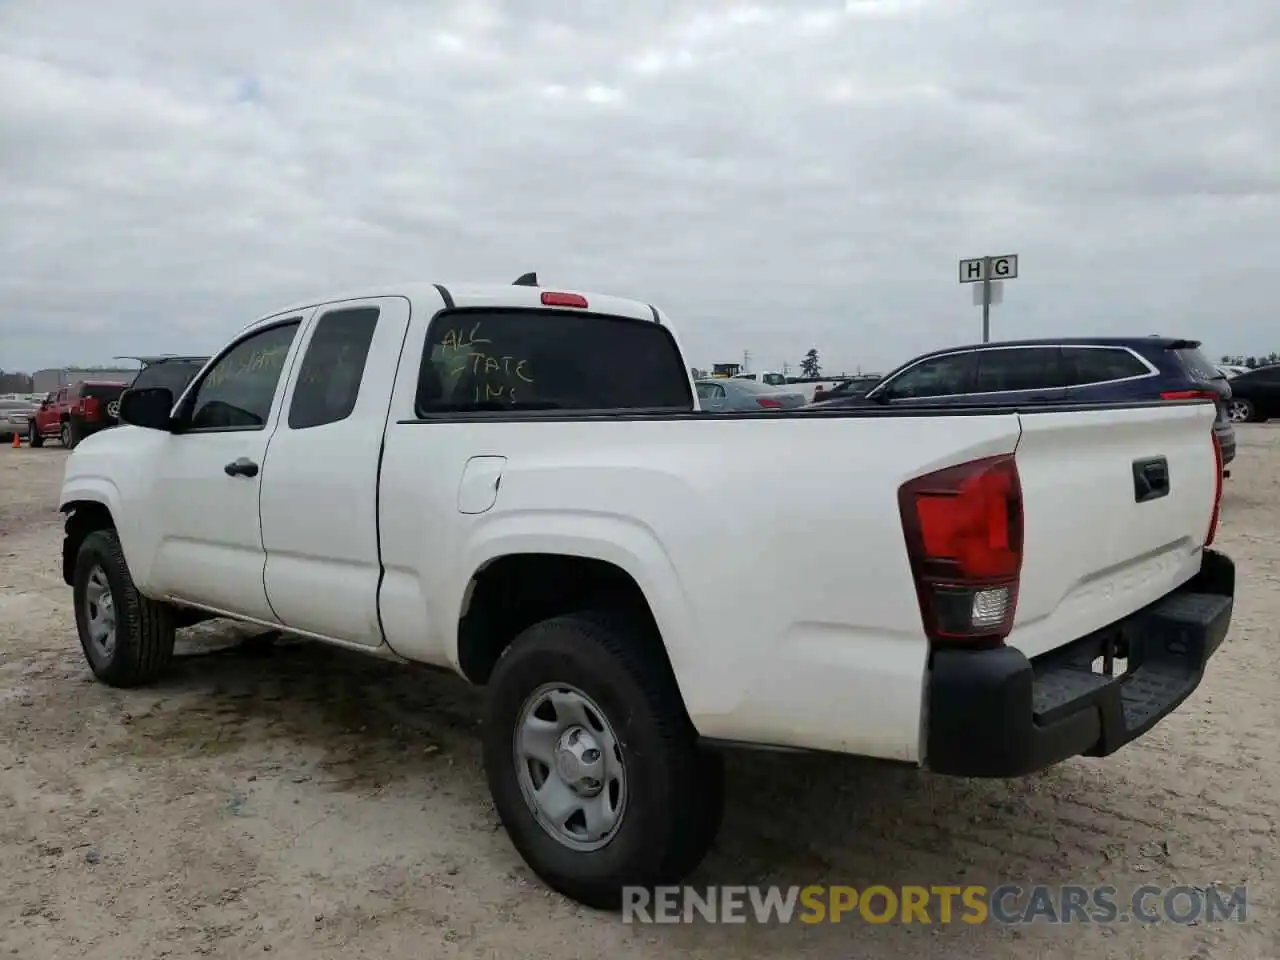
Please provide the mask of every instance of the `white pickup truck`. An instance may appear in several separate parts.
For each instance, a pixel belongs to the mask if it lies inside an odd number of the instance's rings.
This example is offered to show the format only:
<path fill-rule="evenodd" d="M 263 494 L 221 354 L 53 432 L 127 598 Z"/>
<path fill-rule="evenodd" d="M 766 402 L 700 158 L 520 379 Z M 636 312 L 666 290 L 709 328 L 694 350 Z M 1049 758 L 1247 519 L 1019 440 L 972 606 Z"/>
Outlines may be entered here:
<path fill-rule="evenodd" d="M 160 678 L 173 653 L 175 630 L 202 617 L 228 617 L 355 650 L 447 668 L 488 689 L 482 746 L 493 800 L 517 850 L 548 885 L 590 906 L 617 907 L 624 886 L 675 882 L 699 864 L 720 823 L 722 746 L 734 744 L 856 753 L 963 776 L 1018 776 L 1075 756 L 1106 756 L 1144 733 L 1195 689 L 1231 622 L 1235 567 L 1211 545 L 1221 490 L 1211 403 L 1191 401 L 1116 405 L 701 413 L 670 319 L 647 303 L 542 288 L 527 279 L 513 286 L 412 285 L 299 305 L 255 321 L 216 354 L 177 397 L 164 387 L 132 389 L 121 398 L 123 426 L 88 437 L 67 459 L 60 509 L 67 514 L 63 566 L 87 663 L 102 682 L 126 688 Z M 822 470 L 795 471 L 797 458 L 822 463 Z"/>

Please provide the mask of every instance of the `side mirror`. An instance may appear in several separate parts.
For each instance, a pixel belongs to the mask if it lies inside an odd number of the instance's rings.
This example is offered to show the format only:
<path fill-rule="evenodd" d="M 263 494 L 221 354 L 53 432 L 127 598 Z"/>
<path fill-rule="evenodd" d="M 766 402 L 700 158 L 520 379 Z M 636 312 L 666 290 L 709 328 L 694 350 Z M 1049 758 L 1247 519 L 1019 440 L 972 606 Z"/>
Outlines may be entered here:
<path fill-rule="evenodd" d="M 172 429 L 170 415 L 174 402 L 173 391 L 166 387 L 149 387 L 151 388 L 127 389 L 122 393 L 119 403 L 119 418 L 121 422 L 145 428 L 168 431 Z"/>

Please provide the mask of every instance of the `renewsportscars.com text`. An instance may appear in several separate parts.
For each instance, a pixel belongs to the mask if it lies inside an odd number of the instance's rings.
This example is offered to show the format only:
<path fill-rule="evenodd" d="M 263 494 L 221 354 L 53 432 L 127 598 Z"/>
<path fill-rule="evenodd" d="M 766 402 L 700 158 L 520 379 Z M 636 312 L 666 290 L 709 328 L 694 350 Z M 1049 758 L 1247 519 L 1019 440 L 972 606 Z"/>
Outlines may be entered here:
<path fill-rule="evenodd" d="M 877 924 L 1019 924 L 1208 923 L 1247 920 L 1247 889 L 1184 885 L 1166 887 L 1143 885 L 1124 895 L 1113 886 L 1003 884 L 992 888 L 978 885 L 889 886 L 751 886 L 627 888 L 624 892 L 622 919 L 629 923 L 689 923 L 693 922 L 781 924 L 796 922 L 810 924 L 854 922 Z"/>

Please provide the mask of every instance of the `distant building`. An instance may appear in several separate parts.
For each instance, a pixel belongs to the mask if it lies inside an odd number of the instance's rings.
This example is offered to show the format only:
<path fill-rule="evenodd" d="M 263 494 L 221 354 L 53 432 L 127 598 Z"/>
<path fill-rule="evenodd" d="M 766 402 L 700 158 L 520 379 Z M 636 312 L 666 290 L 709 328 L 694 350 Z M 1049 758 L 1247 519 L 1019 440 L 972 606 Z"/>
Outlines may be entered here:
<path fill-rule="evenodd" d="M 132 381 L 137 372 L 137 368 L 111 368 L 93 369 L 71 368 L 48 368 L 32 373 L 32 393 L 45 394 L 85 380 L 102 380 L 128 383 Z"/>

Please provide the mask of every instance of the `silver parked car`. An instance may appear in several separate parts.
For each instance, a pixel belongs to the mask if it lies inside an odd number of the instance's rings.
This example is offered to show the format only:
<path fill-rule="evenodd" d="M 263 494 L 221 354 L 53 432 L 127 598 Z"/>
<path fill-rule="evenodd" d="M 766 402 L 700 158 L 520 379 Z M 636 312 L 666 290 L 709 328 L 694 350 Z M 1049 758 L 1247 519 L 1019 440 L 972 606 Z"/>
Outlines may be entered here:
<path fill-rule="evenodd" d="M 0 400 L 0 442 L 12 442 L 13 435 L 25 436 L 28 430 L 28 423 L 38 405 L 24 400 Z"/>
<path fill-rule="evenodd" d="M 757 411 L 763 409 L 790 409 L 804 407 L 807 402 L 805 395 L 793 389 L 781 388 L 749 380 L 712 378 L 695 381 L 700 409 L 713 412 L 746 411 Z"/>

